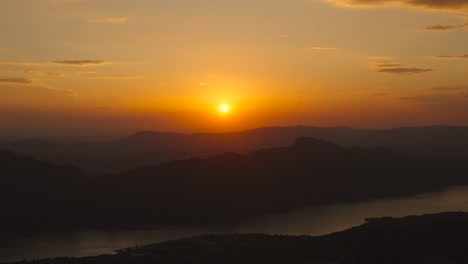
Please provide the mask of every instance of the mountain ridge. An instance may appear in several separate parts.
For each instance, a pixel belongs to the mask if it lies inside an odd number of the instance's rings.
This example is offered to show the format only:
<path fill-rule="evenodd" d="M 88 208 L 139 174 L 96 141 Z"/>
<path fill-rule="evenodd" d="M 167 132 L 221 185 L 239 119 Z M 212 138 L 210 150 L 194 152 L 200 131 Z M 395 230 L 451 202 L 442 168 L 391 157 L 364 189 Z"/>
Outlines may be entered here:
<path fill-rule="evenodd" d="M 327 127 L 295 126 L 293 127 L 266 127 L 238 132 L 214 133 L 202 133 L 184 134 L 168 132 L 141 131 L 117 140 L 97 142 L 73 143 L 62 144 L 62 143 L 39 140 L 17 142 L 0 144 L 0 148 L 27 155 L 56 164 L 65 163 L 75 164 L 89 175 L 111 174 L 129 170 L 142 166 L 155 165 L 166 161 L 196 157 L 207 157 L 227 152 L 247 153 L 259 149 L 290 146 L 297 137 L 311 137 L 331 142 L 344 147 L 361 147 L 370 148 L 382 146 L 395 151 L 416 155 L 437 155 L 468 156 L 468 127 L 435 126 L 421 127 L 405 127 L 387 130 L 363 129 L 358 129 L 343 127 Z"/>
<path fill-rule="evenodd" d="M 352 202 L 379 198 L 399 196 L 438 190 L 451 186 L 468 184 L 468 174 L 467 159 L 446 157 L 421 157 L 404 154 L 383 148 L 346 148 L 326 141 L 308 138 L 299 138 L 288 147 L 267 148 L 242 154 L 229 152 L 211 157 L 175 160 L 155 165 L 141 167 L 120 173 L 91 178 L 84 178 L 66 188 L 56 188 L 64 183 L 41 186 L 27 185 L 43 194 L 39 196 L 30 193 L 28 188 L 4 189 L 2 196 L 22 198 L 5 204 L 13 212 L 11 217 L 0 222 L 0 227 L 27 229 L 36 229 L 38 225 L 44 228 L 60 228 L 69 229 L 84 227 L 129 227 L 159 224 L 216 223 L 235 220 L 255 215 L 339 202 Z M 26 162 L 21 167 L 29 168 Z M 53 197 L 61 197 L 57 202 Z"/>

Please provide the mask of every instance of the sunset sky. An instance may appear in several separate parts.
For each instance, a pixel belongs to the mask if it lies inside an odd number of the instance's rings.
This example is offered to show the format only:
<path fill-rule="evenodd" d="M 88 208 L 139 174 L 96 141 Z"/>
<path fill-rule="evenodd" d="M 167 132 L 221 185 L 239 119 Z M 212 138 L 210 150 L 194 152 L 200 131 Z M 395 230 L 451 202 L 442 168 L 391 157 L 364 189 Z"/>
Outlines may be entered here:
<path fill-rule="evenodd" d="M 468 125 L 468 0 L 192 0 L 0 0 L 0 134 L 31 136 L 130 133 L 140 130 L 151 130 L 185 132 L 208 131 L 235 131 L 264 126 L 285 125 L 342 126 L 373 128 L 430 125 Z M 229 113 L 220 113 L 221 104 L 229 104 Z"/>

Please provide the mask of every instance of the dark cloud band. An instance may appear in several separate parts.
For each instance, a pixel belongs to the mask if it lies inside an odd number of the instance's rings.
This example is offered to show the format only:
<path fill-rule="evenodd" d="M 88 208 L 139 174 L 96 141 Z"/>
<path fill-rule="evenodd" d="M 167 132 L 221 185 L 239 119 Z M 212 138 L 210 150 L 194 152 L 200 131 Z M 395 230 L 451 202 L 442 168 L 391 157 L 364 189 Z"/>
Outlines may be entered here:
<path fill-rule="evenodd" d="M 53 63 L 71 66 L 93 66 L 98 65 L 109 64 L 109 62 L 98 60 L 65 60 L 63 61 L 54 61 Z"/>
<path fill-rule="evenodd" d="M 331 2 L 340 5 L 353 7 L 354 6 L 379 6 L 389 4 L 393 4 L 398 3 L 406 5 L 411 6 L 429 9 L 450 9 L 455 10 L 464 9 L 468 9 L 468 0 L 322 0 L 326 2 Z"/>
<path fill-rule="evenodd" d="M 421 73 L 433 71 L 432 69 L 414 68 L 408 68 L 403 67 L 399 68 L 386 68 L 378 70 L 380 72 L 398 74 L 404 74 Z"/>
<path fill-rule="evenodd" d="M 32 83 L 32 81 L 24 78 L 2 78 L 1 80 L 0 78 L 0 83 L 12 83 L 23 84 L 27 84 Z"/>
<path fill-rule="evenodd" d="M 378 69 L 377 71 L 382 73 L 403 74 L 410 74 L 423 73 L 433 71 L 433 69 L 420 68 L 414 67 L 409 67 L 404 64 L 396 63 L 389 61 L 385 61 L 387 62 L 376 62 L 375 65 Z"/>
<path fill-rule="evenodd" d="M 468 59 L 468 53 L 467 55 L 463 55 L 455 56 L 444 55 L 436 56 L 438 58 L 456 59 Z"/>

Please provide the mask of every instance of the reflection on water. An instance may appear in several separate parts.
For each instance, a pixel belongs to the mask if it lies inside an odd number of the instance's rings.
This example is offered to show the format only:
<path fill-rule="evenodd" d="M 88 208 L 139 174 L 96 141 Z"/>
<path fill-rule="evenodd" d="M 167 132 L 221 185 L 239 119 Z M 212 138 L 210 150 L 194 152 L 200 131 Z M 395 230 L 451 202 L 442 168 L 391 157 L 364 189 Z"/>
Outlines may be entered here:
<path fill-rule="evenodd" d="M 452 211 L 468 211 L 468 186 L 448 189 L 438 193 L 427 193 L 400 199 L 387 199 L 351 204 L 338 204 L 316 207 L 312 207 L 285 213 L 269 215 L 255 218 L 241 224 L 225 226 L 209 226 L 186 228 L 158 228 L 147 230 L 104 232 L 106 231 L 78 232 L 40 236 L 14 241 L 15 247 L 7 248 L 0 248 L 0 262 L 61 256 L 76 256 L 97 255 L 107 253 L 112 253 L 114 249 L 163 241 L 209 233 L 262 233 L 300 235 L 320 235 L 343 230 L 350 227 L 362 224 L 365 217 L 373 217 L 388 216 L 399 217 L 408 215 Z"/>

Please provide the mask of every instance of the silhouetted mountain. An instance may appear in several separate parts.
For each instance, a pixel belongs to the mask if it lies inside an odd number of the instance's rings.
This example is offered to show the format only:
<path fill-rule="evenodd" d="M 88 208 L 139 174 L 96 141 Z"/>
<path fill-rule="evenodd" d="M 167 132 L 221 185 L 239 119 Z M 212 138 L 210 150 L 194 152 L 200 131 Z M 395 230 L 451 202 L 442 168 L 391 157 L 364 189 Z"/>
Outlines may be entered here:
<path fill-rule="evenodd" d="M 307 138 L 301 137 L 297 139 L 296 139 L 291 148 L 295 151 L 307 153 L 310 152 L 320 153 L 322 155 L 331 155 L 339 153 L 344 151 L 344 148 L 330 142 L 325 141 L 312 138 Z"/>
<path fill-rule="evenodd" d="M 198 158 L 168 162 L 153 166 L 144 167 L 116 175 L 96 177 L 85 183 L 72 185 L 64 196 L 50 208 L 48 204 L 39 207 L 36 202 L 29 204 L 25 202 L 21 207 L 11 208 L 17 212 L 35 212 L 26 219 L 12 223 L 19 228 L 24 224 L 31 222 L 42 225 L 42 228 L 64 228 L 88 226 L 97 227 L 115 227 L 160 224 L 193 224 L 236 220 L 246 216 L 287 210 L 303 206 L 316 205 L 338 202 L 348 202 L 438 190 L 448 186 L 468 184 L 468 169 L 466 159 L 460 158 L 426 157 L 416 157 L 391 151 L 381 147 L 372 149 L 356 148 L 345 148 L 325 141 L 308 138 L 299 138 L 289 147 L 258 150 L 247 154 L 226 153 L 222 155 L 204 159 Z M 7 195 L 24 197 L 24 201 L 42 201 L 25 190 L 10 193 L 5 189 Z"/>
<path fill-rule="evenodd" d="M 2 182 L 1 188 L 9 187 L 12 185 L 19 185 L 23 188 L 33 187 L 34 188 L 49 184 L 60 185 L 61 187 L 72 184 L 76 182 L 82 181 L 87 178 L 79 169 L 67 164 L 59 165 L 61 166 L 54 165 L 25 156 L 19 156 L 12 152 L 0 149 L 0 179 Z"/>
<path fill-rule="evenodd" d="M 420 191 L 435 190 L 453 184 L 461 184 L 468 183 L 468 179 L 464 174 L 467 170 L 464 160 L 435 158 L 423 158 L 408 156 L 380 148 L 371 149 L 353 148 L 347 149 L 324 141 L 307 138 L 300 138 L 290 147 L 259 150 L 246 155 L 230 153 L 207 159 L 192 159 L 165 163 L 158 166 L 142 168 L 107 178 L 105 184 L 114 179 L 114 190 L 121 189 L 124 197 L 126 192 L 135 195 L 124 200 L 135 199 L 140 194 L 145 195 L 139 199 L 156 201 L 163 199 L 177 205 L 173 213 L 186 220 L 213 214 L 217 217 L 229 219 L 231 215 L 275 211 L 298 206 L 343 201 L 349 201 L 412 193 Z M 146 210 L 153 211 L 161 205 L 156 204 Z M 168 212 L 173 208 L 163 208 Z"/>
<path fill-rule="evenodd" d="M 138 263 L 142 264 L 151 263 L 179 263 L 196 264 L 200 263 L 213 264 L 223 263 L 227 264 L 274 263 L 300 264 L 309 263 L 445 263 L 468 263 L 468 252 L 466 248 L 468 241 L 468 213 L 447 213 L 399 218 L 388 218 L 370 219 L 366 224 L 340 232 L 319 237 L 250 234 L 206 235 L 119 250 L 113 255 L 104 255 L 96 257 L 74 258 L 61 258 L 27 262 L 20 263 L 43 264 L 53 264 L 70 263 L 74 264 L 95 263 Z"/>
<path fill-rule="evenodd" d="M 80 194 L 78 191 L 87 183 L 87 178 L 79 169 L 67 164 L 57 166 L 46 162 L 39 161 L 29 157 L 24 156 L 20 156 L 8 151 L 0 150 L 0 213 L 1 223 L 8 224 L 0 229 L 10 229 L 9 224 L 17 225 L 23 221 L 32 222 L 34 218 L 28 219 L 33 215 L 44 215 L 43 212 L 51 213 L 54 210 L 61 210 L 67 206 L 70 201 Z M 59 211 L 57 211 L 53 214 L 63 214 Z"/>
<path fill-rule="evenodd" d="M 468 127 L 428 127 L 402 128 L 387 130 L 372 130 L 345 128 L 324 128 L 300 126 L 294 127 L 269 127 L 234 133 L 208 133 L 184 134 L 144 131 L 116 141 L 88 143 L 62 144 L 48 141 L 30 140 L 4 144 L 0 144 L 0 148 L 6 149 L 57 164 L 64 163 L 74 164 L 90 175 L 121 172 L 142 166 L 153 165 L 166 161 L 196 157 L 207 157 L 227 152 L 246 153 L 258 149 L 290 146 L 297 137 L 310 137 L 333 142 L 341 146 L 350 147 L 362 147 L 373 148 L 379 146 L 384 146 L 395 151 L 419 155 L 463 155 L 468 156 Z"/>
<path fill-rule="evenodd" d="M 384 146 L 394 150 L 413 154 L 424 155 L 468 155 L 468 127 L 431 126 L 429 127 L 410 127 L 376 131 L 366 138 L 362 140 L 362 146 Z"/>

